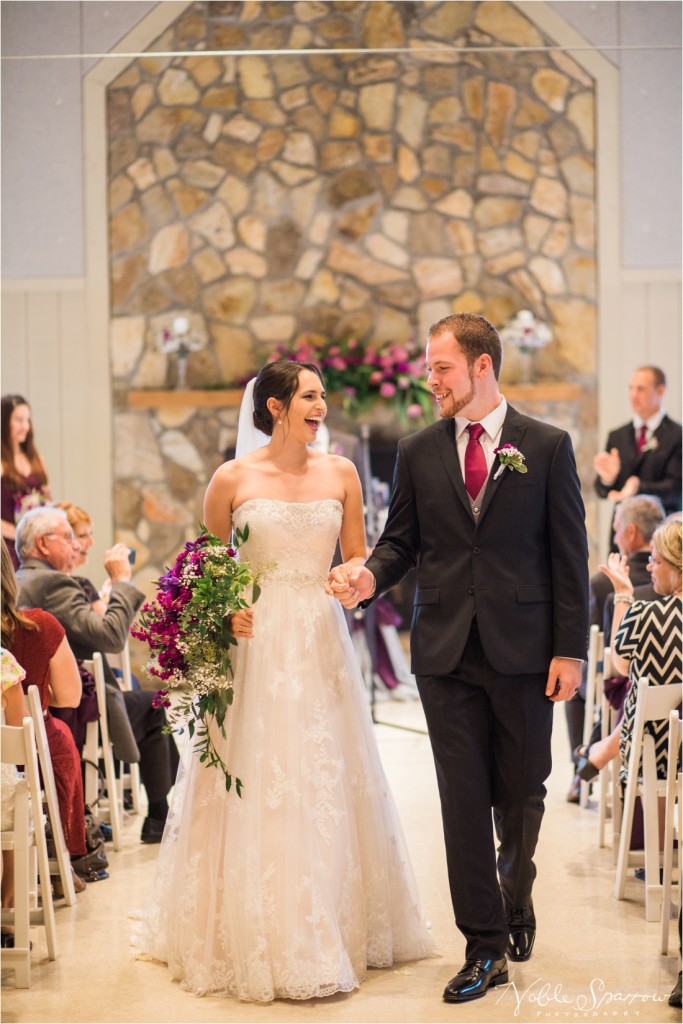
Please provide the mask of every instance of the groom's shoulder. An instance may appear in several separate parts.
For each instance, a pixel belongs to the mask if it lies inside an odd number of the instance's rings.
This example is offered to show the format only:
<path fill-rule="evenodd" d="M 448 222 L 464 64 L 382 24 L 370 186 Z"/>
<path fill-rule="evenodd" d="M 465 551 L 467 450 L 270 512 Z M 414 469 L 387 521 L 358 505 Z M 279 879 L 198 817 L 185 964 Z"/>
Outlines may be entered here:
<path fill-rule="evenodd" d="M 439 420 L 405 436 L 400 440 L 399 445 L 407 449 L 412 449 L 427 444 L 432 444 L 437 435 L 449 429 L 448 421 L 444 420 Z"/>
<path fill-rule="evenodd" d="M 556 443 L 561 437 L 569 436 L 568 431 L 562 428 L 543 420 L 529 416 L 518 411 L 509 405 L 506 420 L 506 425 L 522 426 L 527 433 L 549 441 L 554 440 Z"/>

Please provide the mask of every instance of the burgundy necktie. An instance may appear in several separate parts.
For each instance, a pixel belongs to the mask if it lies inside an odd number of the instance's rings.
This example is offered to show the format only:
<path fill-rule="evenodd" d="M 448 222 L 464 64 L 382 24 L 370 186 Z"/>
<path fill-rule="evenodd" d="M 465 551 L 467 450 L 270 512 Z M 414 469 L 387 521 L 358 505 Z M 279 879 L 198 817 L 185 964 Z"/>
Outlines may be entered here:
<path fill-rule="evenodd" d="M 644 423 L 639 429 L 637 440 L 637 449 L 639 454 L 645 446 L 647 442 L 647 427 Z"/>
<path fill-rule="evenodd" d="M 468 493 L 473 500 L 478 496 L 488 476 L 488 470 L 484 451 L 479 441 L 480 436 L 484 433 L 484 428 L 479 422 L 468 425 L 469 439 L 465 453 L 465 483 Z"/>

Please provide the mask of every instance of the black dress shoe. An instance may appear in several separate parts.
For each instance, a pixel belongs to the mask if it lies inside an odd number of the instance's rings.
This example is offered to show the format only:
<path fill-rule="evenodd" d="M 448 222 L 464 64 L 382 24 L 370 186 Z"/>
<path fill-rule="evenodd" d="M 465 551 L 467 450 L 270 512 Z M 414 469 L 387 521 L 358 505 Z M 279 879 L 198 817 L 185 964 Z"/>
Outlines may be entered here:
<path fill-rule="evenodd" d="M 503 957 L 499 959 L 479 959 L 467 960 L 458 974 L 449 982 L 444 991 L 443 997 L 446 1002 L 453 1003 L 464 1002 L 483 997 L 488 989 L 508 982 L 507 960 Z"/>
<path fill-rule="evenodd" d="M 670 1006 L 680 1008 L 682 1004 L 681 970 L 679 971 L 676 984 L 669 998 L 668 1002 Z"/>
<path fill-rule="evenodd" d="M 141 835 L 141 842 L 148 844 L 157 844 L 161 842 L 165 826 L 165 822 L 158 819 L 148 817 L 144 819 Z"/>
<path fill-rule="evenodd" d="M 522 908 L 508 912 L 509 941 L 506 952 L 508 958 L 515 962 L 524 962 L 530 958 L 535 940 L 536 928 L 536 922 L 533 910 L 534 905 L 530 904 Z"/>

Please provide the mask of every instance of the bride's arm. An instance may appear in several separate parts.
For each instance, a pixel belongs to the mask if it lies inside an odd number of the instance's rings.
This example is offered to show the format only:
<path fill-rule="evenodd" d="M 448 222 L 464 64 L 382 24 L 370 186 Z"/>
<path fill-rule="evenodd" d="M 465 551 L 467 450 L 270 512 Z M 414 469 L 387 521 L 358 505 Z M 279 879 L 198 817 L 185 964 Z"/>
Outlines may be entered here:
<path fill-rule="evenodd" d="M 345 496 L 343 504 L 343 519 L 340 534 L 340 546 L 345 569 L 365 564 L 367 555 L 362 490 L 358 474 L 354 465 L 348 459 L 343 459 L 341 468 L 344 478 L 344 486 Z"/>
<path fill-rule="evenodd" d="M 232 518 L 231 513 L 236 490 L 236 474 L 233 460 L 222 465 L 217 469 L 208 485 L 204 501 L 203 522 L 207 529 L 226 543 L 230 540 L 232 532 Z"/>

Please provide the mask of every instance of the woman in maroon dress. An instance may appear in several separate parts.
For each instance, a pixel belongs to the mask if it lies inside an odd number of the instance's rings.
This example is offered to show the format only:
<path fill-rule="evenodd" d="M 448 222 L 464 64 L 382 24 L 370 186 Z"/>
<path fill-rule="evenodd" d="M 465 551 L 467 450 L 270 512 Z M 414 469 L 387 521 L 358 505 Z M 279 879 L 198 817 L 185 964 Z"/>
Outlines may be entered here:
<path fill-rule="evenodd" d="M 27 509 L 50 502 L 50 494 L 47 484 L 47 475 L 43 461 L 34 443 L 30 408 L 25 399 L 18 395 L 7 395 L 2 397 L 0 404 L 0 420 L 2 477 L 0 483 L 0 514 L 2 535 L 8 547 L 13 566 L 18 569 L 19 562 L 14 543 L 16 523 Z"/>
<path fill-rule="evenodd" d="M 10 651 L 25 671 L 24 689 L 33 684 L 39 688 L 48 743 L 55 779 L 62 828 L 66 845 L 73 862 L 86 855 L 84 800 L 80 758 L 71 733 L 66 725 L 51 715 L 48 706 L 75 707 L 80 703 L 82 686 L 78 666 L 66 639 L 63 627 L 52 615 L 40 609 L 16 609 L 17 585 L 7 546 L 3 540 L 1 561 L 2 631 L 2 646 Z"/>

